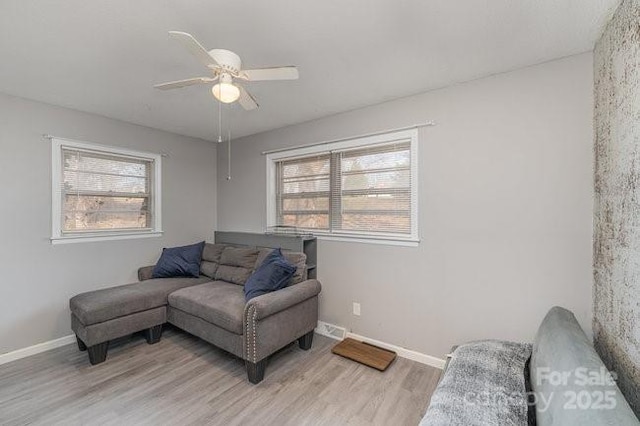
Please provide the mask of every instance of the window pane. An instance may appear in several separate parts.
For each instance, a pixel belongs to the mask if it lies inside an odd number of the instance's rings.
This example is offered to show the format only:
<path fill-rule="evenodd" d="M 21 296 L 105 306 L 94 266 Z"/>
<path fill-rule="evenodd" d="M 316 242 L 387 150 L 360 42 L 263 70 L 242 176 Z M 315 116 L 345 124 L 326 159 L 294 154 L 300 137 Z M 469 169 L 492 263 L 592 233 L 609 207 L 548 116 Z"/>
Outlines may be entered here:
<path fill-rule="evenodd" d="M 132 228 L 151 228 L 151 216 L 148 210 L 148 198 L 103 197 L 66 195 L 64 204 L 64 218 L 63 231 L 69 231 Z"/>
<path fill-rule="evenodd" d="M 106 192 L 135 193 L 147 193 L 147 179 L 139 177 L 118 176 L 66 170 L 64 172 L 64 189 L 68 192 L 83 191 Z"/>
<path fill-rule="evenodd" d="M 342 211 L 345 212 L 356 210 L 365 210 L 369 211 L 380 210 L 386 210 L 384 211 L 395 210 L 410 211 L 411 204 L 410 193 L 400 193 L 396 194 L 390 193 L 383 194 L 365 195 L 343 196 L 342 199 Z"/>
<path fill-rule="evenodd" d="M 65 169 L 89 171 L 96 173 L 109 173 L 113 174 L 146 177 L 147 173 L 147 168 L 150 161 L 146 160 L 126 159 L 112 155 L 85 152 L 73 150 L 65 150 L 64 155 L 64 161 Z"/>
<path fill-rule="evenodd" d="M 113 230 L 120 229 L 133 229 L 148 228 L 149 218 L 148 212 L 119 212 L 103 213 L 99 211 L 91 212 L 64 212 L 64 231 L 81 231 L 102 230 L 109 229 Z"/>
<path fill-rule="evenodd" d="M 343 155 L 342 167 L 343 171 L 358 170 L 366 170 L 387 168 L 410 167 L 410 152 L 408 144 L 403 144 L 394 148 L 393 146 L 389 149 L 398 149 L 388 152 L 373 152 L 375 148 L 345 152 Z"/>
<path fill-rule="evenodd" d="M 328 229 L 329 219 L 328 214 L 306 214 L 300 215 L 286 214 L 282 216 L 282 221 L 281 225 L 292 226 L 301 228 L 324 229 Z"/>
<path fill-rule="evenodd" d="M 342 189 L 346 190 L 382 188 L 408 188 L 410 185 L 411 174 L 409 169 L 404 170 L 388 171 L 371 171 L 349 172 L 343 172 L 342 179 Z"/>
<path fill-rule="evenodd" d="M 105 196 L 88 196 L 71 194 L 65 196 L 64 207 L 64 211 L 98 211 L 107 212 L 111 211 L 124 212 L 142 212 L 148 210 L 148 198 L 142 198 L 111 197 Z"/>
<path fill-rule="evenodd" d="M 328 212 L 329 206 L 329 197 L 328 196 L 324 197 L 300 198 L 283 199 L 283 204 L 282 206 L 283 212 L 292 211 L 300 211 L 298 210 L 306 211 L 327 210 Z"/>
<path fill-rule="evenodd" d="M 294 178 L 302 176 L 329 174 L 329 157 L 325 155 L 321 156 L 315 156 L 299 160 L 291 160 L 282 162 L 282 177 L 285 179 L 290 178 Z"/>
<path fill-rule="evenodd" d="M 321 177 L 315 177 L 311 178 L 309 177 L 294 179 L 292 178 L 284 179 L 282 183 L 282 194 L 297 194 L 307 192 L 314 192 L 329 191 L 329 186 L 330 184 L 328 176 L 323 176 Z"/>
<path fill-rule="evenodd" d="M 411 227 L 410 220 L 410 216 L 404 215 L 400 216 L 391 214 L 387 215 L 383 214 L 342 214 L 342 229 L 354 231 L 368 231 L 375 230 L 376 232 L 397 233 L 410 233 Z"/>

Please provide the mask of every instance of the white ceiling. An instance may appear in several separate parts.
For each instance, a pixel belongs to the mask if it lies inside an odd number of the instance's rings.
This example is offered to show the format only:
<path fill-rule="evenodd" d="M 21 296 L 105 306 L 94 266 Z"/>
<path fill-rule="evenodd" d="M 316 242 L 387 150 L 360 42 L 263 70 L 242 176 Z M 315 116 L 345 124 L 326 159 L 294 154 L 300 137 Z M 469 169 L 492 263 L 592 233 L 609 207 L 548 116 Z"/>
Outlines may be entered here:
<path fill-rule="evenodd" d="M 0 5 L 0 92 L 73 108 L 181 134 L 213 140 L 217 134 L 217 109 L 207 85 L 163 92 L 152 89 L 155 83 L 207 74 L 206 70 L 166 33 L 172 29 L 191 33 L 208 48 L 227 48 L 242 56 L 246 67 L 295 64 L 300 68 L 300 81 L 254 82 L 246 85 L 260 103 L 260 109 L 248 113 L 235 104 L 223 112 L 236 138 L 488 75 L 590 50 L 619 0 L 315 0 L 224 1 L 202 0 L 1 0 Z"/>

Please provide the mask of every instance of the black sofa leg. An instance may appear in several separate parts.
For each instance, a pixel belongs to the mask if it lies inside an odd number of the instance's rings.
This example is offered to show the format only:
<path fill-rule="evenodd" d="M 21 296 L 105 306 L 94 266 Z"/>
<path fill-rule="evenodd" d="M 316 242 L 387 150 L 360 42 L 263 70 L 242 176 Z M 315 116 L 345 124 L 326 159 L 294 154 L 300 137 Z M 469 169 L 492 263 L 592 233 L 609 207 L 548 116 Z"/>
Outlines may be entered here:
<path fill-rule="evenodd" d="M 245 361 L 248 378 L 249 382 L 253 384 L 257 384 L 263 380 L 266 367 L 267 360 L 266 358 L 256 363 L 254 363 L 247 361 Z"/>
<path fill-rule="evenodd" d="M 154 344 L 160 341 L 162 333 L 162 324 L 160 324 L 144 330 L 144 335 L 146 340 L 148 344 Z"/>
<path fill-rule="evenodd" d="M 76 336 L 78 348 L 81 351 L 85 351 L 87 350 L 87 346 L 85 344 L 78 336 Z"/>
<path fill-rule="evenodd" d="M 94 365 L 104 362 L 106 360 L 109 342 L 108 341 L 91 346 L 87 347 L 90 363 Z"/>
<path fill-rule="evenodd" d="M 314 332 L 313 330 L 298 339 L 298 342 L 300 349 L 307 350 L 311 349 L 313 338 Z"/>

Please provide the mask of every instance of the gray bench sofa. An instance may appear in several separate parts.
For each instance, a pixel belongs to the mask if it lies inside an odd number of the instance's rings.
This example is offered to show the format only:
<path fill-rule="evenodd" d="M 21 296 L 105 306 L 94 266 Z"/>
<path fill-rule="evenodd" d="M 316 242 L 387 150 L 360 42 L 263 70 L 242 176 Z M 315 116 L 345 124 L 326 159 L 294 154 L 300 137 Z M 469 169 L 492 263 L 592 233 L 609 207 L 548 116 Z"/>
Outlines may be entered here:
<path fill-rule="evenodd" d="M 285 256 L 298 267 L 294 276 L 287 288 L 256 297 L 245 303 L 243 285 L 271 249 L 232 246 L 223 244 L 206 244 L 203 251 L 200 278 L 151 278 L 153 266 L 141 267 L 138 272 L 139 282 L 83 293 L 70 299 L 71 327 L 76 335 L 79 349 L 87 350 L 91 364 L 105 362 L 110 341 L 142 330 L 149 345 L 157 342 L 161 339 L 162 325 L 168 322 L 204 340 L 245 360 L 249 381 L 256 384 L 263 379 L 268 356 L 297 339 L 301 349 L 310 349 L 318 317 L 318 296 L 322 287 L 316 279 L 307 279 L 306 256 L 302 253 L 284 252 Z"/>
<path fill-rule="evenodd" d="M 561 307 L 554 307 L 548 312 L 537 332 L 533 344 L 488 340 L 467 343 L 454 348 L 420 426 L 526 425 L 591 426 L 638 426 L 640 423 L 583 331 L 571 312 Z"/>

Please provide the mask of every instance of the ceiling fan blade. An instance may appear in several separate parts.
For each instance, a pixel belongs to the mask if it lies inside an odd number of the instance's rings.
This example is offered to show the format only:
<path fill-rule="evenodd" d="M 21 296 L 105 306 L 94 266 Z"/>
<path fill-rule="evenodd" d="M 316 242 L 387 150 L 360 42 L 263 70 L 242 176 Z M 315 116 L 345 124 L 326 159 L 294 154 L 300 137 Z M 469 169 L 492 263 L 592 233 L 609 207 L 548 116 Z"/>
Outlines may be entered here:
<path fill-rule="evenodd" d="M 210 83 L 216 80 L 216 78 L 202 77 L 196 77 L 198 78 L 193 78 L 182 80 L 175 81 L 154 85 L 154 88 L 162 90 L 166 90 L 178 88 L 199 84 Z"/>
<path fill-rule="evenodd" d="M 296 66 L 285 66 L 284 67 L 262 68 L 260 69 L 244 70 L 240 73 L 240 77 L 248 80 L 249 81 L 278 80 L 295 80 L 300 77 Z"/>
<path fill-rule="evenodd" d="M 239 104 L 246 110 L 253 110 L 259 107 L 259 106 L 255 99 L 248 91 L 241 86 L 236 84 L 240 91 L 240 95 L 238 99 Z"/>
<path fill-rule="evenodd" d="M 213 67 L 219 65 L 216 61 L 208 52 L 193 36 L 189 34 L 184 32 L 174 31 L 169 31 L 169 35 L 180 42 L 184 47 L 188 50 L 201 62 L 208 67 Z"/>

